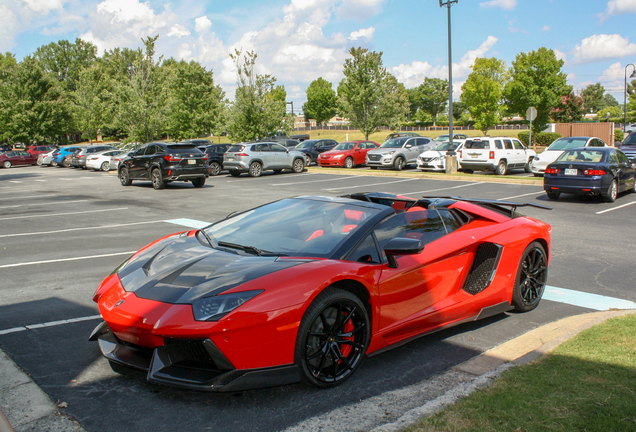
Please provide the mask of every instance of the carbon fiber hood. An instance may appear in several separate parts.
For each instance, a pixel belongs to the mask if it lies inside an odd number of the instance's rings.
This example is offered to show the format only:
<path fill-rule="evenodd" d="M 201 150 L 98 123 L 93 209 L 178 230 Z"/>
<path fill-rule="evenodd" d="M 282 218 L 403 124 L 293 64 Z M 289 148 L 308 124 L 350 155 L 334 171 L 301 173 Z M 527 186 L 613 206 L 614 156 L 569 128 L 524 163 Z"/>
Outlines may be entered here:
<path fill-rule="evenodd" d="M 276 257 L 263 257 L 238 254 L 202 245 L 197 238 L 179 234 L 161 241 L 142 252 L 117 272 L 125 291 L 134 292 L 138 297 L 172 304 L 191 304 L 200 298 L 219 294 L 244 283 L 274 272 L 301 264 L 304 261 L 280 260 Z"/>

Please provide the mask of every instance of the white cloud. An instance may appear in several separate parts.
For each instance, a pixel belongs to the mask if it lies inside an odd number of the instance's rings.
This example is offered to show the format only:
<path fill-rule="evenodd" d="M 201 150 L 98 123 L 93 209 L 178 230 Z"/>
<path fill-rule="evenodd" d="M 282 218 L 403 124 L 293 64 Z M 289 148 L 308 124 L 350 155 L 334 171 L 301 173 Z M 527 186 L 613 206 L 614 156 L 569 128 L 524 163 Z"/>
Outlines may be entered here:
<path fill-rule="evenodd" d="M 610 16 L 623 14 L 636 13 L 636 0 L 609 0 L 606 11 L 603 13 L 598 14 L 598 16 L 602 21 L 610 17 Z"/>
<path fill-rule="evenodd" d="M 566 64 L 567 62 L 567 54 L 557 49 L 553 49 L 554 52 L 556 57 L 559 60 L 563 60 Z"/>
<path fill-rule="evenodd" d="M 24 1 L 29 9 L 35 12 L 40 12 L 45 14 L 52 10 L 61 10 L 66 0 L 24 0 Z"/>
<path fill-rule="evenodd" d="M 410 64 L 402 64 L 390 69 L 394 76 L 408 88 L 416 87 L 423 82 L 424 78 L 437 78 L 448 79 L 448 67 L 445 65 L 437 66 L 433 66 L 428 62 L 415 61 Z M 471 50 L 462 56 L 459 62 L 453 62 L 453 81 L 460 80 L 467 77 L 470 73 L 476 58 L 484 56 L 499 40 L 494 36 L 490 36 L 475 50 Z M 453 86 L 454 91 L 461 87 L 458 82 Z"/>
<path fill-rule="evenodd" d="M 167 37 L 176 36 L 177 38 L 181 38 L 183 36 L 188 36 L 192 33 L 183 26 L 179 24 L 176 24 L 171 28 L 169 33 L 167 33 Z"/>
<path fill-rule="evenodd" d="M 212 22 L 210 20 L 207 16 L 202 16 L 195 19 L 195 31 L 198 33 L 203 33 L 207 31 L 212 26 Z"/>
<path fill-rule="evenodd" d="M 498 7 L 505 10 L 512 10 L 516 7 L 517 1 L 518 0 L 490 0 L 492 1 L 488 1 L 480 3 L 480 7 Z"/>
<path fill-rule="evenodd" d="M 385 0 L 343 0 L 337 11 L 338 17 L 342 19 L 351 19 L 359 21 L 363 21 L 380 13 L 382 9 L 382 6 Z"/>
<path fill-rule="evenodd" d="M 545 25 L 542 27 L 542 31 L 547 32 L 551 30 L 551 27 L 547 25 Z"/>
<path fill-rule="evenodd" d="M 610 35 L 601 34 L 599 35 L 594 35 L 585 39 L 572 50 L 573 62 L 580 64 L 615 58 L 619 58 L 636 54 L 636 43 L 629 43 L 629 40 L 618 34 Z"/>
<path fill-rule="evenodd" d="M 369 40 L 371 40 L 372 39 L 374 35 L 375 29 L 374 27 L 368 27 L 370 28 L 362 29 L 358 30 L 351 33 L 349 38 L 351 41 L 355 41 L 362 38 Z"/>
<path fill-rule="evenodd" d="M 9 51 L 14 45 L 14 38 L 18 32 L 20 26 L 18 17 L 15 14 L 8 6 L 0 4 L 0 15 L 2 18 L 3 23 L 0 27 L 0 52 Z"/>

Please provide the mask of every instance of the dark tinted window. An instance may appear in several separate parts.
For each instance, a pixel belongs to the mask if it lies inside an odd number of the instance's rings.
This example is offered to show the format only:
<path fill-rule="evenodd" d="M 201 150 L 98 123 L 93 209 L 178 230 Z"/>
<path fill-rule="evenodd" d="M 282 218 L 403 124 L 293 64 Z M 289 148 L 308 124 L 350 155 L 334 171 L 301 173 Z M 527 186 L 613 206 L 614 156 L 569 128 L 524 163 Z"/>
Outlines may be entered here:
<path fill-rule="evenodd" d="M 232 145 L 227 151 L 227 152 L 234 153 L 240 152 L 244 150 L 245 146 L 241 145 Z"/>
<path fill-rule="evenodd" d="M 504 140 L 505 149 L 510 150 L 514 149 L 513 148 L 512 142 L 509 140 Z"/>
<path fill-rule="evenodd" d="M 525 149 L 521 142 L 517 141 L 518 140 L 513 140 L 513 142 L 515 149 L 522 150 L 524 150 Z"/>
<path fill-rule="evenodd" d="M 464 147 L 467 149 L 489 149 L 490 147 L 488 142 L 486 141 L 474 140 L 467 140 L 465 143 Z"/>
<path fill-rule="evenodd" d="M 199 154 L 202 152 L 197 149 L 195 145 L 180 145 L 174 144 L 172 145 L 167 145 L 167 152 L 171 154 Z M 158 154 L 164 150 L 160 151 L 157 151 Z M 163 146 L 157 146 L 160 148 Z"/>
<path fill-rule="evenodd" d="M 633 132 L 629 134 L 622 144 L 623 145 L 636 145 L 636 132 Z"/>
<path fill-rule="evenodd" d="M 269 145 L 267 144 L 257 144 L 252 146 L 252 151 L 259 152 L 269 152 L 270 150 Z"/>
<path fill-rule="evenodd" d="M 359 262 L 380 263 L 380 259 L 378 253 L 375 242 L 372 235 L 367 235 L 365 239 L 354 251 L 350 256 L 349 260 Z"/>
<path fill-rule="evenodd" d="M 441 208 L 438 212 L 445 226 L 447 233 L 450 233 L 454 231 L 459 228 L 460 224 L 451 213 L 450 211 Z"/>
<path fill-rule="evenodd" d="M 285 152 L 287 151 L 286 148 L 278 144 L 272 144 L 271 147 L 272 151 L 279 152 Z"/>
<path fill-rule="evenodd" d="M 611 151 L 609 159 L 610 163 L 614 163 L 618 164 L 619 163 L 619 159 L 617 154 L 616 151 Z"/>
<path fill-rule="evenodd" d="M 627 157 L 622 152 L 618 151 L 617 152 L 617 153 L 620 163 L 627 163 L 629 162 Z"/>

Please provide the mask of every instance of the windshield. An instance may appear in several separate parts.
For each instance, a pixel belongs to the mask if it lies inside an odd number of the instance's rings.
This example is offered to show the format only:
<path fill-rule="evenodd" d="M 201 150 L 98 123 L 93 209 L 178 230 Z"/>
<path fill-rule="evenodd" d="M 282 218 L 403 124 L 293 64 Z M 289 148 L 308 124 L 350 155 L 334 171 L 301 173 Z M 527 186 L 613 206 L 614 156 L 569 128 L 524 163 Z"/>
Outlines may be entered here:
<path fill-rule="evenodd" d="M 622 144 L 623 145 L 636 145 L 636 132 L 633 132 L 629 134 Z"/>
<path fill-rule="evenodd" d="M 311 149 L 315 143 L 317 141 L 315 140 L 306 140 L 296 146 L 296 148 L 301 149 Z"/>
<path fill-rule="evenodd" d="M 434 150 L 441 151 L 446 151 L 451 147 L 448 141 L 447 142 L 443 142 L 434 147 L 433 151 Z M 453 150 L 454 149 L 456 145 L 454 143 L 452 146 Z"/>
<path fill-rule="evenodd" d="M 556 140 L 549 146 L 547 150 L 560 151 L 566 150 L 579 147 L 584 147 L 589 139 L 585 138 L 562 138 Z"/>
<path fill-rule="evenodd" d="M 590 163 L 601 162 L 604 155 L 604 151 L 594 150 L 574 150 L 566 151 L 557 158 L 556 162 L 577 162 Z"/>
<path fill-rule="evenodd" d="M 377 214 L 379 210 L 356 205 L 294 198 L 271 203 L 221 221 L 204 230 L 216 245 L 219 242 L 254 247 L 268 253 L 283 254 L 289 256 L 328 257 L 369 218 Z"/>
<path fill-rule="evenodd" d="M 357 142 L 342 142 L 332 149 L 335 150 L 351 150 L 355 147 L 356 143 Z"/>
<path fill-rule="evenodd" d="M 380 147 L 383 148 L 401 148 L 406 140 L 407 139 L 401 138 L 396 138 L 394 139 L 390 139 L 383 143 Z"/>
<path fill-rule="evenodd" d="M 434 139 L 437 141 L 440 141 L 449 140 L 449 135 L 447 134 L 443 135 L 441 135 Z"/>

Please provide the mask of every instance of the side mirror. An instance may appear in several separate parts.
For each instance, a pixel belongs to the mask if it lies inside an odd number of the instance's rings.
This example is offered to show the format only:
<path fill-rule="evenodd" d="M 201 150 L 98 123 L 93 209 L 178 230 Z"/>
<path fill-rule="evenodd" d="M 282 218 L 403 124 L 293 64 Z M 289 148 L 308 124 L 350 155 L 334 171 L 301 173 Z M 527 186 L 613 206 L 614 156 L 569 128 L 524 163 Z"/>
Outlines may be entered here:
<path fill-rule="evenodd" d="M 360 152 L 362 150 L 360 148 L 356 148 L 355 150 L 356 152 Z"/>
<path fill-rule="evenodd" d="M 412 145 L 411 144 L 407 144 L 406 143 L 405 148 L 412 148 Z"/>
<path fill-rule="evenodd" d="M 389 267 L 394 268 L 398 267 L 395 256 L 408 255 L 413 255 L 421 253 L 424 248 L 420 239 L 402 238 L 394 238 L 387 243 L 384 248 L 385 253 L 389 262 Z"/>

